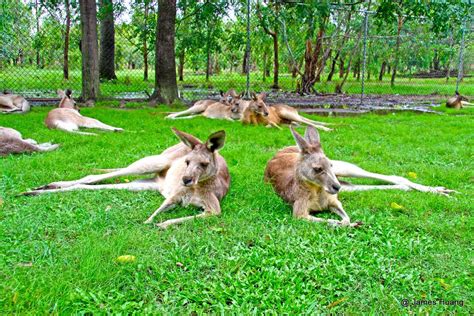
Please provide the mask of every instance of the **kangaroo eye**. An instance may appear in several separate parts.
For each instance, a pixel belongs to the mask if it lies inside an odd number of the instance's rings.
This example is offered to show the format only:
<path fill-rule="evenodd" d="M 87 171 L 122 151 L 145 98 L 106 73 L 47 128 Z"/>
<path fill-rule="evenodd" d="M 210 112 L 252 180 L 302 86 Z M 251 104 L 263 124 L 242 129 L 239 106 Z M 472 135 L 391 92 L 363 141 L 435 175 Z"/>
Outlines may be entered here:
<path fill-rule="evenodd" d="M 319 173 L 323 172 L 323 169 L 320 167 L 317 167 L 313 168 L 315 173 L 319 174 Z"/>
<path fill-rule="evenodd" d="M 185 162 L 188 167 L 190 163 L 190 161 L 186 160 Z"/>
<path fill-rule="evenodd" d="M 202 163 L 200 164 L 202 168 L 206 168 L 209 164 L 210 163 Z"/>

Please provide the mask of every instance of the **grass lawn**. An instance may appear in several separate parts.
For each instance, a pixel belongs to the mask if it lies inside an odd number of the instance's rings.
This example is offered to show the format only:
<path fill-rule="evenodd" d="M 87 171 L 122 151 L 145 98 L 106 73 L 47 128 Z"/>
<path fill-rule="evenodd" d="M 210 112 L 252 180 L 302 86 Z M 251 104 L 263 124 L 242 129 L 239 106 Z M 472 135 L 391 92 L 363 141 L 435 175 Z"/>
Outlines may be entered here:
<path fill-rule="evenodd" d="M 60 143 L 61 147 L 56 152 L 0 158 L 0 309 L 3 314 L 139 313 L 176 314 L 214 313 L 239 314 L 362 313 L 366 314 L 433 313 L 473 314 L 473 223 L 472 219 L 474 179 L 474 111 L 447 111 L 442 115 L 423 115 L 407 113 L 382 116 L 369 115 L 346 118 L 318 118 L 338 124 L 335 131 L 321 134 L 324 151 L 329 157 L 356 163 L 370 171 L 405 176 L 415 171 L 419 183 L 434 186 L 442 185 L 460 192 L 451 198 L 418 192 L 389 191 L 342 193 L 339 197 L 352 220 L 362 220 L 366 224 L 358 229 L 330 228 L 325 225 L 292 219 L 290 208 L 262 180 L 266 162 L 282 147 L 294 144 L 288 128 L 277 130 L 201 118 L 189 120 L 167 121 L 162 113 L 168 108 L 125 110 L 98 107 L 82 109 L 82 113 L 127 130 L 122 133 L 101 133 L 98 137 L 74 135 L 45 129 L 43 120 L 49 108 L 37 108 L 25 115 L 0 116 L 0 126 L 16 127 L 26 138 Z M 222 203 L 223 216 L 193 221 L 162 231 L 142 223 L 162 203 L 163 199 L 157 192 L 88 191 L 28 197 L 15 196 L 30 188 L 63 179 L 75 179 L 91 173 L 94 168 L 122 167 L 142 157 L 159 153 L 178 140 L 170 131 L 171 125 L 204 139 L 210 132 L 225 129 L 228 135 L 226 145 L 220 152 L 227 160 L 232 178 L 231 190 Z M 401 306 L 402 299 L 461 300 L 465 306 Z M 198 213 L 197 209 L 181 207 L 156 217 L 156 221 Z M 134 255 L 138 259 L 132 263 L 117 263 L 116 258 L 121 255 Z M 402 205 L 402 209 L 391 208 L 392 202 Z M 337 218 L 324 212 L 323 217 Z"/>
<path fill-rule="evenodd" d="M 76 96 L 80 95 L 81 85 L 81 75 L 80 70 L 71 70 L 69 80 L 62 80 L 62 69 L 8 68 L 10 69 L 0 69 L 0 87 L 31 97 L 55 97 L 57 89 L 72 88 Z M 425 79 L 398 77 L 394 86 L 390 87 L 390 76 L 386 75 L 382 82 L 373 78 L 365 81 L 365 94 L 376 94 L 427 95 L 429 94 L 453 95 L 456 87 L 456 78 L 452 77 L 447 83 L 445 78 Z M 211 76 L 207 83 L 204 74 L 196 74 L 192 72 L 185 72 L 184 81 L 178 83 L 184 97 L 192 100 L 207 94 L 209 91 L 226 90 L 233 88 L 242 92 L 246 86 L 246 76 L 238 72 L 229 73 L 225 72 Z M 100 87 L 102 96 L 107 97 L 125 98 L 136 97 L 146 97 L 145 91 L 152 92 L 154 87 L 154 71 L 149 74 L 150 81 L 143 82 L 143 70 L 138 69 L 134 70 L 120 70 L 116 72 L 118 80 L 102 82 Z M 273 82 L 271 77 L 264 82 L 260 73 L 251 73 L 251 90 L 256 91 L 269 91 Z M 297 78 L 292 78 L 290 74 L 280 73 L 279 83 L 283 91 L 295 91 Z M 335 87 L 341 80 L 336 76 L 332 82 L 324 82 L 327 75 L 323 75 L 323 83 L 316 83 L 315 88 L 322 93 L 334 93 Z M 361 82 L 350 75 L 343 89 L 346 94 L 361 94 Z M 474 77 L 467 77 L 461 82 L 459 90 L 461 94 L 474 97 Z"/>

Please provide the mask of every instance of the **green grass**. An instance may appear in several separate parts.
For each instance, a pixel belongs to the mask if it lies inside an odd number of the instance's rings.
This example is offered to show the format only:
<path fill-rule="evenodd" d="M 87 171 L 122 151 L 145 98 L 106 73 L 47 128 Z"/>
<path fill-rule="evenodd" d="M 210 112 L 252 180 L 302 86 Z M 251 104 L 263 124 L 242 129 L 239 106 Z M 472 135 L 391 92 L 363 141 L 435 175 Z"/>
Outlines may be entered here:
<path fill-rule="evenodd" d="M 19 68 L 0 69 L 0 87 L 31 96 L 54 97 L 57 89 L 69 87 L 75 91 L 75 95 L 79 95 L 81 88 L 81 75 L 79 70 L 70 71 L 70 79 L 66 81 L 62 79 L 62 70 L 51 69 Z M 394 87 L 390 87 L 390 77 L 387 75 L 382 82 L 373 79 L 365 82 L 365 94 L 379 94 L 426 95 L 430 94 L 453 95 L 455 90 L 456 78 L 451 78 L 447 83 L 444 78 L 438 79 L 415 79 L 398 77 Z M 138 69 L 134 70 L 121 70 L 116 72 L 118 79 L 114 81 L 101 82 L 101 92 L 104 97 L 145 97 L 144 91 L 152 92 L 154 87 L 154 71 L 149 74 L 150 81 L 143 82 L 143 70 Z M 207 89 L 214 90 L 235 88 L 239 91 L 244 90 L 246 85 L 246 77 L 238 72 L 230 73 L 222 73 L 218 75 L 211 76 L 209 82 L 206 82 L 204 74 L 195 74 L 188 71 L 184 77 L 184 81 L 178 83 L 181 89 L 184 85 L 201 91 L 184 91 L 186 98 L 195 99 L 197 95 L 205 95 Z M 263 82 L 260 73 L 251 73 L 251 89 L 255 91 L 269 91 L 272 84 L 272 76 Z M 296 78 L 292 78 L 290 74 L 281 73 L 279 82 L 283 91 L 294 91 L 296 87 Z M 343 90 L 347 93 L 354 94 L 361 94 L 361 82 L 354 79 L 351 74 Z M 337 74 L 332 82 L 316 83 L 315 88 L 321 93 L 334 93 L 335 85 L 340 82 Z M 474 77 L 464 79 L 460 86 L 461 95 L 474 96 Z"/>
<path fill-rule="evenodd" d="M 0 196 L 3 200 L 0 210 L 0 306 L 1 314 L 144 313 L 171 314 L 211 313 L 242 314 L 258 313 L 279 314 L 361 313 L 365 314 L 434 313 L 473 314 L 472 235 L 474 111 L 448 111 L 443 115 L 420 115 L 407 113 L 382 116 L 369 115 L 349 118 L 319 118 L 337 124 L 334 132 L 321 134 L 324 150 L 329 157 L 356 163 L 371 171 L 404 176 L 416 171 L 418 183 L 435 186 L 442 185 L 460 192 L 451 198 L 418 192 L 376 192 L 342 193 L 340 198 L 351 219 L 363 221 L 365 225 L 358 229 L 337 229 L 291 218 L 291 209 L 262 181 L 265 165 L 278 149 L 294 143 L 288 129 L 276 130 L 202 118 L 169 122 L 162 117 L 167 108 L 131 110 L 100 108 L 83 108 L 82 113 L 126 129 L 125 133 L 101 133 L 95 138 L 45 129 L 43 120 L 49 108 L 37 108 L 25 115 L 0 116 L 0 125 L 17 128 L 27 138 L 58 143 L 62 145 L 56 152 L 5 157 L 0 160 Z M 142 223 L 164 200 L 157 192 L 88 191 L 28 197 L 16 196 L 22 191 L 57 180 L 78 178 L 91 173 L 93 168 L 111 168 L 124 166 L 142 157 L 159 153 L 178 141 L 170 130 L 171 125 L 204 139 L 212 131 L 225 129 L 228 135 L 226 145 L 220 152 L 227 160 L 232 178 L 231 190 L 222 203 L 223 214 L 219 217 L 197 220 L 162 231 Z M 401 300 L 428 299 L 463 300 L 464 306 L 433 306 L 401 307 Z M 197 209 L 181 207 L 156 217 L 157 221 L 196 213 Z M 115 259 L 121 255 L 134 255 L 138 259 L 133 263 L 118 264 Z M 392 201 L 405 207 L 400 210 L 391 208 Z M 325 217 L 336 217 L 324 212 Z"/>

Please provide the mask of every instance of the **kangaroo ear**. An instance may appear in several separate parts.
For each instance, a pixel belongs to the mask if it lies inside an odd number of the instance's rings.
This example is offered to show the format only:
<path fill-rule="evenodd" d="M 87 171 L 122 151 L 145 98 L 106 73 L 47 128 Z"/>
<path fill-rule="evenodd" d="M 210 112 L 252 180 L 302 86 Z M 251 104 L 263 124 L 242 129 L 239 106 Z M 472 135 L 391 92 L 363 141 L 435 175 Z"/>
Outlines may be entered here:
<path fill-rule="evenodd" d="M 302 153 L 307 153 L 309 149 L 309 145 L 308 143 L 301 135 L 296 132 L 292 126 L 290 126 L 290 129 L 293 136 L 295 140 L 298 147 Z"/>
<path fill-rule="evenodd" d="M 187 146 L 192 149 L 194 149 L 195 146 L 202 143 L 201 141 L 192 135 L 189 134 L 178 130 L 176 128 L 172 127 L 173 132 L 174 132 L 179 139 Z"/>
<path fill-rule="evenodd" d="M 224 96 L 224 91 L 222 90 L 220 90 L 220 95 L 223 96 Z"/>
<path fill-rule="evenodd" d="M 57 92 L 57 93 L 60 98 L 64 98 L 65 96 L 65 92 L 62 90 L 58 89 Z"/>
<path fill-rule="evenodd" d="M 262 101 L 266 101 L 265 100 L 267 96 L 265 92 L 261 92 L 259 95 L 259 97 Z"/>
<path fill-rule="evenodd" d="M 238 98 L 243 98 L 245 95 L 245 91 L 242 91 L 238 96 Z"/>
<path fill-rule="evenodd" d="M 256 101 L 257 100 L 257 96 L 255 92 L 251 92 L 253 93 L 251 95 L 253 100 Z"/>
<path fill-rule="evenodd" d="M 207 141 L 206 142 L 206 147 L 212 152 L 213 152 L 220 149 L 224 146 L 225 138 L 226 135 L 224 130 L 222 130 L 212 134 L 209 136 Z"/>
<path fill-rule="evenodd" d="M 71 89 L 67 89 L 65 92 L 65 95 L 69 98 L 71 98 L 72 92 L 72 90 Z"/>
<path fill-rule="evenodd" d="M 313 126 L 309 125 L 310 126 L 307 126 L 304 137 L 307 142 L 312 145 L 320 145 L 320 137 L 318 132 Z"/>

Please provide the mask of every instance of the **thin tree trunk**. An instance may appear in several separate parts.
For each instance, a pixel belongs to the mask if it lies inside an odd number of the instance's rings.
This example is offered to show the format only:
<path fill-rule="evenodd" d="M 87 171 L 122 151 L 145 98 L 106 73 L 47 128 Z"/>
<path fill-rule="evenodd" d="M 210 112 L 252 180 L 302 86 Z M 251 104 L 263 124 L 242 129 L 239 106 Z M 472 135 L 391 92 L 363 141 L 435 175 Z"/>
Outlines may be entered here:
<path fill-rule="evenodd" d="M 266 76 L 267 60 L 267 50 L 265 49 L 263 53 L 263 64 L 262 81 L 265 82 L 266 82 Z"/>
<path fill-rule="evenodd" d="M 247 68 L 247 50 L 245 50 L 242 64 L 242 74 L 246 74 Z"/>
<path fill-rule="evenodd" d="M 184 81 L 184 69 L 185 57 L 185 53 L 183 49 L 179 54 L 178 59 L 179 57 L 178 73 L 179 77 L 179 81 Z"/>
<path fill-rule="evenodd" d="M 276 32 L 276 30 L 272 36 L 273 40 L 274 60 L 274 67 L 273 82 L 272 89 L 279 89 L 279 52 L 278 37 Z"/>
<path fill-rule="evenodd" d="M 144 72 L 144 81 L 148 81 L 148 49 L 147 45 L 148 33 L 148 16 L 149 12 L 148 1 L 145 0 L 144 7 L 144 23 L 143 44 L 143 52 Z"/>
<path fill-rule="evenodd" d="M 35 0 L 35 8 L 36 26 L 36 36 L 38 37 L 40 33 L 40 26 L 39 21 L 40 17 L 39 6 L 38 0 Z M 40 48 L 40 47 L 37 46 L 36 49 L 36 64 L 37 68 L 41 68 Z"/>
<path fill-rule="evenodd" d="M 385 75 L 386 64 L 387 65 L 386 61 L 383 61 L 381 67 L 379 75 L 378 80 L 381 81 L 383 80 L 383 76 Z"/>
<path fill-rule="evenodd" d="M 70 35 L 71 17 L 70 8 L 70 4 L 69 0 L 65 0 L 66 22 L 66 26 L 64 40 L 63 64 L 63 78 L 66 80 L 70 79 L 69 78 L 69 66 L 68 59 L 69 61 L 69 56 L 68 51 L 69 53 Z"/>
<path fill-rule="evenodd" d="M 450 77 L 451 68 L 452 56 L 452 55 L 453 54 L 449 53 L 447 64 L 446 75 L 446 81 L 447 83 Z M 453 45 L 453 34 L 451 30 L 449 40 L 450 47 L 454 46 Z"/>
<path fill-rule="evenodd" d="M 95 0 L 80 0 L 80 10 L 82 37 L 81 41 L 82 61 L 82 97 L 85 101 L 94 100 L 99 96 L 99 72 L 97 32 L 97 13 Z"/>
<path fill-rule="evenodd" d="M 156 27 L 155 60 L 155 90 L 151 98 L 161 103 L 170 104 L 178 97 L 178 92 L 176 76 L 175 47 L 175 35 L 176 13 L 176 0 L 158 0 L 158 19 Z"/>
<path fill-rule="evenodd" d="M 115 32 L 114 21 L 113 0 L 100 0 L 100 6 L 104 16 L 100 22 L 100 59 L 99 68 L 100 78 L 108 80 L 116 79 L 115 68 Z"/>
<path fill-rule="evenodd" d="M 353 49 L 350 53 L 349 58 L 347 65 L 345 74 L 343 79 L 341 83 L 336 85 L 335 92 L 338 93 L 342 93 L 342 89 L 349 75 L 351 68 L 352 58 L 353 60 L 354 55 L 356 55 L 356 51 L 358 50 L 362 33 L 363 32 L 359 32 L 359 34 Z"/>
<path fill-rule="evenodd" d="M 339 78 L 343 78 L 345 71 L 344 58 L 341 57 L 339 60 Z"/>
<path fill-rule="evenodd" d="M 396 43 L 395 60 L 393 67 L 393 70 L 391 80 L 391 86 L 394 86 L 397 70 L 399 59 L 399 51 L 401 40 L 400 35 L 403 24 L 403 16 L 399 14 L 398 18 L 397 37 Z"/>
<path fill-rule="evenodd" d="M 208 30 L 207 43 L 206 47 L 207 53 L 206 70 L 206 82 L 208 81 L 212 71 L 211 61 L 211 57 L 210 40 L 210 35 Z"/>

